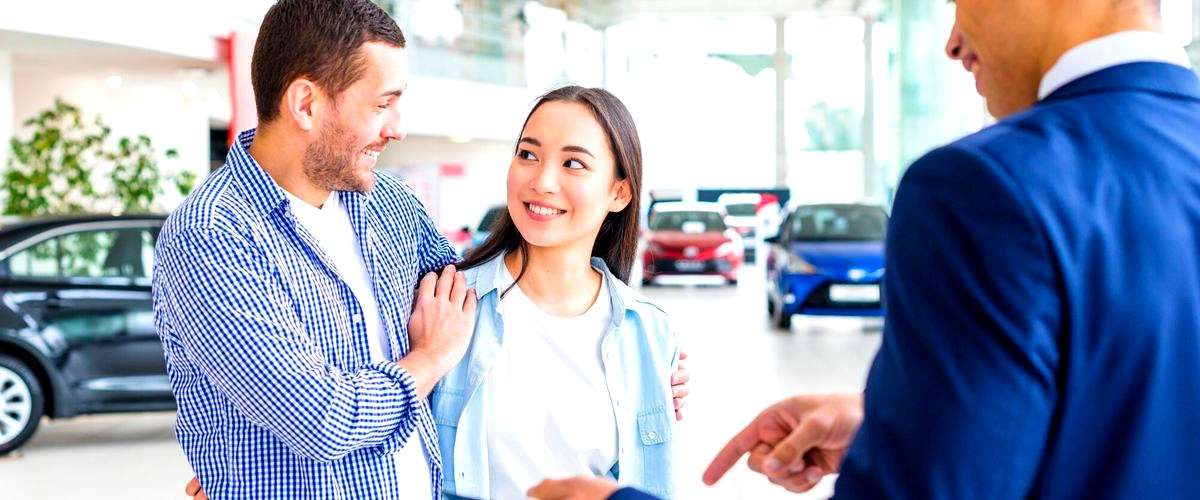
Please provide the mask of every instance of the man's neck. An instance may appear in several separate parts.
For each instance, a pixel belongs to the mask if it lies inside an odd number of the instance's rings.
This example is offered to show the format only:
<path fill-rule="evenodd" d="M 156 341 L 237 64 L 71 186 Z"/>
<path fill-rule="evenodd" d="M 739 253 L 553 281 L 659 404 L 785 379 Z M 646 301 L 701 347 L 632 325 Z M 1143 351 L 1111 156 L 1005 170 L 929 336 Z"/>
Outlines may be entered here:
<path fill-rule="evenodd" d="M 1062 57 L 1065 53 L 1084 43 L 1114 34 L 1129 31 L 1161 31 L 1161 23 L 1157 11 L 1150 7 L 1140 6 L 1135 2 L 1122 6 L 1112 6 L 1112 0 L 1085 0 L 1068 12 L 1064 11 L 1059 17 L 1062 21 L 1057 24 L 1062 27 L 1052 35 L 1039 59 L 1039 74 L 1044 77 Z"/>
<path fill-rule="evenodd" d="M 286 136 L 267 125 L 258 129 L 250 149 L 249 153 L 280 187 L 306 203 L 319 208 L 328 200 L 330 192 L 313 184 L 304 173 L 303 156 L 306 146 L 303 142 Z"/>

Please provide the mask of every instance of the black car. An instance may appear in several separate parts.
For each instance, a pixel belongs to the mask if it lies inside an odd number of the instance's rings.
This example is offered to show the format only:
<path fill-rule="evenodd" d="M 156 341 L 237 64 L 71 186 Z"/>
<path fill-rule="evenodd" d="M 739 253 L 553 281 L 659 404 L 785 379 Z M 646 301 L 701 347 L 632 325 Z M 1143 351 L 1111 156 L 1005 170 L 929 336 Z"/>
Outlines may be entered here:
<path fill-rule="evenodd" d="M 0 225 L 0 456 L 17 449 L 33 435 L 42 416 L 61 418 L 94 413 L 171 410 L 175 408 L 161 345 L 154 326 L 151 296 L 151 275 L 155 242 L 165 217 L 153 215 L 103 216 L 97 215 L 2 221 Z"/>

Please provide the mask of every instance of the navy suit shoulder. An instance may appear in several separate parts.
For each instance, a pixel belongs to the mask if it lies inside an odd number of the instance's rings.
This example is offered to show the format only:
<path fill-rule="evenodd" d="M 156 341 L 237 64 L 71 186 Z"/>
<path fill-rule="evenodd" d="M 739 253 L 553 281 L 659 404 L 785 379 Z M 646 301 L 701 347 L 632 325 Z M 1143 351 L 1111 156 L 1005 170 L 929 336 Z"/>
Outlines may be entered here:
<path fill-rule="evenodd" d="M 1190 439 L 1200 427 L 1200 140 L 1200 83 L 1189 69 L 1160 63 L 1134 63 L 1108 68 L 1070 83 L 1030 109 L 923 157 L 906 172 L 896 199 L 888 239 L 885 334 L 865 390 L 866 419 L 843 465 L 836 493 L 844 498 L 1200 498 L 1200 478 L 1189 465 L 1200 452 L 1200 439 Z"/>

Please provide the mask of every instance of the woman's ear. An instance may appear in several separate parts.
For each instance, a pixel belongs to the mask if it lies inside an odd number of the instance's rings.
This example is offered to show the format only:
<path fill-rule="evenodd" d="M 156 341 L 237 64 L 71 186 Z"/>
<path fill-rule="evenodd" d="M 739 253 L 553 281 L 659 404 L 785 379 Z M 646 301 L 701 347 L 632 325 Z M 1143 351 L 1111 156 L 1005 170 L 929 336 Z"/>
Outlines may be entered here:
<path fill-rule="evenodd" d="M 283 115 L 290 118 L 297 127 L 305 131 L 310 131 L 315 128 L 314 107 L 318 91 L 315 83 L 306 79 L 301 78 L 293 81 L 286 89 L 283 101 Z"/>
<path fill-rule="evenodd" d="M 619 212 L 625 209 L 630 203 L 632 199 L 632 189 L 629 180 L 625 179 L 616 182 L 614 186 L 615 188 L 614 199 L 610 203 L 609 212 Z"/>

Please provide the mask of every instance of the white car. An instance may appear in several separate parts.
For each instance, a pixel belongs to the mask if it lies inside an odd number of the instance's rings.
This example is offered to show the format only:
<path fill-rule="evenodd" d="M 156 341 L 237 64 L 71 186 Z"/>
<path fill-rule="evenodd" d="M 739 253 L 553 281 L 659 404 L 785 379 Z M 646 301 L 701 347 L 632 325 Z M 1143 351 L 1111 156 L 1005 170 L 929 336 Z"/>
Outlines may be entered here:
<path fill-rule="evenodd" d="M 764 203 L 764 195 L 756 193 L 726 193 L 718 197 L 717 203 L 725 207 L 727 215 L 725 221 L 728 226 L 736 230 L 745 242 L 745 255 L 747 263 L 755 260 L 756 249 L 763 238 L 772 236 L 778 232 L 780 210 L 778 202 L 770 202 Z"/>

